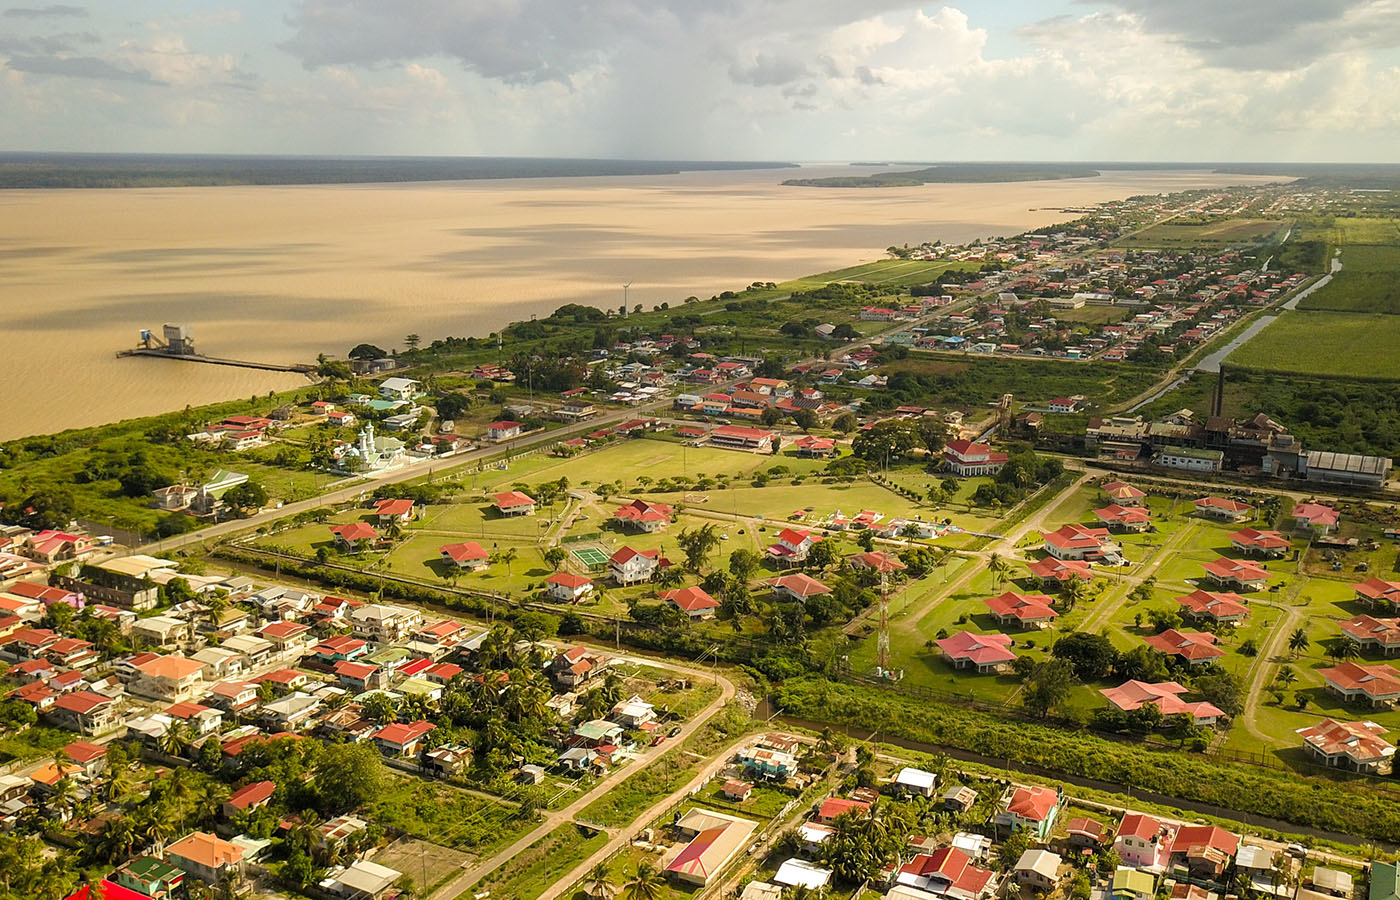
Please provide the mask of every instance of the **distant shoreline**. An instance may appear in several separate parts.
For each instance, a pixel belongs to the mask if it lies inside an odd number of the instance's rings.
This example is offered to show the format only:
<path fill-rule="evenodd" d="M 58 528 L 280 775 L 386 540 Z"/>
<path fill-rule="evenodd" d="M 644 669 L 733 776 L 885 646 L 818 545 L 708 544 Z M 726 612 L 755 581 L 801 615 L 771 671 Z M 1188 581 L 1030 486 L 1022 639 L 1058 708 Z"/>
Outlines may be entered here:
<path fill-rule="evenodd" d="M 620 176 L 673 175 L 688 172 L 797 168 L 796 164 L 784 162 L 518 158 L 504 157 L 335 157 L 199 155 L 36 153 L 0 152 L 0 190 L 99 189 L 178 187 L 326 185 Z"/>
<path fill-rule="evenodd" d="M 1027 165 L 992 163 L 981 163 L 936 165 L 919 169 L 877 173 L 863 176 L 842 176 L 802 179 L 789 179 L 782 182 L 783 186 L 833 188 L 853 188 L 868 189 L 890 187 L 912 187 L 935 183 L 964 183 L 981 184 L 1055 180 L 1099 177 L 1102 173 L 1098 168 L 1066 165 Z"/>

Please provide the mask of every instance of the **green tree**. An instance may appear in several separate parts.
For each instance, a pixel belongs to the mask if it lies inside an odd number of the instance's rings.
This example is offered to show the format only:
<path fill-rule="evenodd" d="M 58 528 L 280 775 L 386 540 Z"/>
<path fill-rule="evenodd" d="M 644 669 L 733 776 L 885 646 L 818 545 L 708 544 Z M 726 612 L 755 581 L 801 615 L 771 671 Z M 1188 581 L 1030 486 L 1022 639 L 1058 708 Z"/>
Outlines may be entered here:
<path fill-rule="evenodd" d="M 832 421 L 832 430 L 840 434 L 849 434 L 857 428 L 858 424 L 858 420 L 855 413 L 847 411 L 840 414 Z"/>
<path fill-rule="evenodd" d="M 389 354 L 384 350 L 374 345 L 366 343 L 362 343 L 353 348 L 348 354 L 349 358 L 357 360 L 370 360 L 386 358 Z"/>
<path fill-rule="evenodd" d="M 712 522 L 693 529 L 683 529 L 678 538 L 678 542 L 686 558 L 686 567 L 691 571 L 698 574 L 707 562 L 709 556 L 721 543 L 717 525 Z"/>
<path fill-rule="evenodd" d="M 384 771 L 380 755 L 371 745 L 359 743 L 327 744 L 320 754 L 313 781 L 322 811 L 328 813 L 339 813 L 360 808 L 381 795 L 384 784 Z"/>
<path fill-rule="evenodd" d="M 988 571 L 992 576 L 995 589 L 1000 590 L 1009 572 L 1010 566 L 998 553 L 992 552 L 988 558 L 987 565 Z"/>
<path fill-rule="evenodd" d="M 543 555 L 544 560 L 552 571 L 558 572 L 567 559 L 567 551 L 560 547 L 556 546 L 546 550 Z"/>
<path fill-rule="evenodd" d="M 260 509 L 267 505 L 269 497 L 265 488 L 257 482 L 248 481 L 228 489 L 221 498 L 231 508 L 241 513 L 247 511 Z"/>
<path fill-rule="evenodd" d="M 746 584 L 751 581 L 761 566 L 762 559 L 756 551 L 744 548 L 740 548 L 732 552 L 729 557 L 729 572 L 739 581 Z"/>
<path fill-rule="evenodd" d="M 1047 716 L 1059 708 L 1068 697 L 1074 685 L 1073 669 L 1067 661 L 1060 659 L 1052 659 L 1036 665 L 1025 683 L 1022 694 L 1022 705 L 1028 710 L 1042 717 Z"/>
<path fill-rule="evenodd" d="M 623 885 L 623 897 L 627 900 L 659 900 L 666 888 L 666 883 L 662 873 L 651 861 L 641 861 L 633 877 Z"/>
<path fill-rule="evenodd" d="M 915 425 L 903 420 L 889 420 L 880 422 L 856 435 L 852 443 L 852 449 L 855 456 L 872 464 L 884 466 L 897 461 L 914 448 L 922 445 L 922 439 Z"/>
<path fill-rule="evenodd" d="M 1243 713 L 1245 692 L 1241 681 L 1238 676 L 1228 671 L 1222 670 L 1216 673 L 1197 676 L 1193 682 L 1193 688 L 1207 700 L 1229 716 L 1235 717 Z"/>
<path fill-rule="evenodd" d="M 411 333 L 405 336 L 404 341 L 405 346 L 411 351 L 417 349 L 421 342 L 420 336 L 416 333 Z"/>
<path fill-rule="evenodd" d="M 1296 658 L 1309 647 L 1311 642 L 1304 628 L 1300 626 L 1291 633 L 1288 643 L 1289 650 L 1292 657 Z"/>
<path fill-rule="evenodd" d="M 1103 635 L 1081 632 L 1076 632 L 1060 638 L 1053 646 L 1052 653 L 1055 658 L 1068 661 L 1078 679 L 1085 682 L 1096 681 L 1107 677 L 1118 661 L 1119 655 L 1111 641 Z"/>
<path fill-rule="evenodd" d="M 835 564 L 838 560 L 836 548 L 833 541 L 822 540 L 815 542 L 809 550 L 805 562 L 807 566 L 818 570 L 827 568 Z"/>

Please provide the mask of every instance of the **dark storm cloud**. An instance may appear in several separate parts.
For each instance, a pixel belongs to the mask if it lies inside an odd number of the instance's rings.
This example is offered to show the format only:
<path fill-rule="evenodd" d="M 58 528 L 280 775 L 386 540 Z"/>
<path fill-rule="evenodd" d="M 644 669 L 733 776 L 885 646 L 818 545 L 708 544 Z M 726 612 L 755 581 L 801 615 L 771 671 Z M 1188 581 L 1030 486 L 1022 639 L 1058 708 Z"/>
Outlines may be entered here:
<path fill-rule="evenodd" d="M 40 19 L 49 19 L 71 17 L 88 17 L 88 11 L 80 7 L 69 5 L 56 4 L 43 7 L 33 8 L 17 7 L 4 10 L 3 16 L 13 18 Z"/>
<path fill-rule="evenodd" d="M 106 60 L 89 56 L 46 56 L 42 55 L 26 56 L 12 56 L 7 62 L 8 68 L 27 73 L 103 80 L 160 84 L 150 73 L 143 70 L 125 68 Z"/>
<path fill-rule="evenodd" d="M 1098 6 L 1100 1 L 1138 17 L 1147 30 L 1168 36 L 1200 54 L 1212 64 L 1229 68 L 1282 70 L 1295 68 L 1342 49 L 1392 47 L 1400 43 L 1400 23 L 1387 0 L 1084 0 Z"/>

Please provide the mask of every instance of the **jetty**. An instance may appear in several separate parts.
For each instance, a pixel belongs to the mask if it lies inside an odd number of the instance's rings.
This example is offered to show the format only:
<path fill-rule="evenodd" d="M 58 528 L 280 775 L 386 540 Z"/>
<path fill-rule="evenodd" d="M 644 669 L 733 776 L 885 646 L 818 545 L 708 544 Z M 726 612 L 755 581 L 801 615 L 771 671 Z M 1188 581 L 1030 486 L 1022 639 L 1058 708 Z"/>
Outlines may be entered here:
<path fill-rule="evenodd" d="M 269 371 L 288 372 L 312 375 L 317 371 L 318 366 L 314 364 L 281 364 L 208 356 L 196 351 L 191 328 L 187 325 L 165 324 L 159 336 L 151 329 L 142 329 L 137 347 L 119 351 L 117 357 L 148 357 L 186 361 Z"/>

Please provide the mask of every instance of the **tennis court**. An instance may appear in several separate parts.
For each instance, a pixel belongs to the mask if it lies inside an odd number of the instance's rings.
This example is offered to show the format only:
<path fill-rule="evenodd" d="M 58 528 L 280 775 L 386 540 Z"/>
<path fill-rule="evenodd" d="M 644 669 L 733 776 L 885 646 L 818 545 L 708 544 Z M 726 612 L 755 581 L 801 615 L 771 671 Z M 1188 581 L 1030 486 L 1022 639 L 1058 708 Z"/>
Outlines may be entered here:
<path fill-rule="evenodd" d="M 609 557 L 604 551 L 596 547 L 587 547 L 570 551 L 572 555 L 588 570 L 600 568 L 608 563 Z"/>

